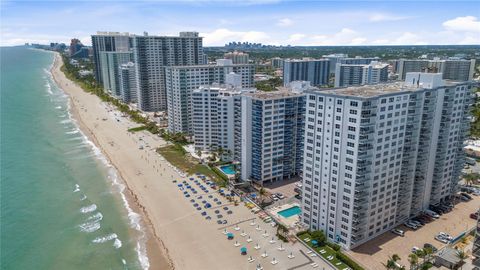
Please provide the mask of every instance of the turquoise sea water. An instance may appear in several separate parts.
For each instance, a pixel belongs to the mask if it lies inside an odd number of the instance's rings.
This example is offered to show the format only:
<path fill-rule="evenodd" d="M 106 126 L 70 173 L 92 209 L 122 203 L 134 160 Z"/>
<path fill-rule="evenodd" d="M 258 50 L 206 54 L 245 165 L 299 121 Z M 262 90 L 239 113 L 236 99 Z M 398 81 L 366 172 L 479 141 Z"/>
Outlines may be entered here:
<path fill-rule="evenodd" d="M 1 238 L 0 269 L 145 269 L 149 262 L 145 260 L 142 232 L 138 227 L 138 215 L 129 211 L 122 194 L 123 186 L 117 182 L 115 170 L 110 166 L 95 147 L 79 131 L 69 114 L 67 97 L 55 84 L 48 71 L 53 62 L 53 53 L 20 47 L 12 48 L 0 48 L 1 134 L 0 200 L 1 198 L 0 228 Z"/>

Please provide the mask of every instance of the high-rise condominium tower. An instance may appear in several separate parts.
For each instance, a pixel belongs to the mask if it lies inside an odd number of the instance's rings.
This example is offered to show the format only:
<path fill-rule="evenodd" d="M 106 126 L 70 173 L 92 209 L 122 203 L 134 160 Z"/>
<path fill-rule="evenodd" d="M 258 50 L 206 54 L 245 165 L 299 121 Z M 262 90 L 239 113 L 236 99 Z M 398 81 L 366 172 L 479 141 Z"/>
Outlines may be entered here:
<path fill-rule="evenodd" d="M 167 109 L 167 99 L 165 79 L 165 67 L 179 65 L 183 66 L 203 64 L 203 54 L 202 37 L 199 37 L 197 32 L 181 32 L 178 37 L 168 36 L 150 36 L 146 34 L 142 36 L 135 36 L 132 43 L 133 47 L 134 60 L 136 71 L 138 98 L 138 104 L 140 109 L 144 111 L 159 111 Z"/>
<path fill-rule="evenodd" d="M 467 82 L 444 82 L 441 74 L 423 73 L 408 73 L 405 83 L 396 83 L 332 89 L 307 92 L 306 103 L 305 143 L 303 176 L 302 221 L 314 230 L 323 230 L 330 241 L 335 241 L 347 249 L 355 247 L 384 232 L 427 209 L 429 205 L 438 203 L 450 197 L 455 192 L 464 161 L 463 142 L 469 129 L 469 110 L 472 86 Z"/>

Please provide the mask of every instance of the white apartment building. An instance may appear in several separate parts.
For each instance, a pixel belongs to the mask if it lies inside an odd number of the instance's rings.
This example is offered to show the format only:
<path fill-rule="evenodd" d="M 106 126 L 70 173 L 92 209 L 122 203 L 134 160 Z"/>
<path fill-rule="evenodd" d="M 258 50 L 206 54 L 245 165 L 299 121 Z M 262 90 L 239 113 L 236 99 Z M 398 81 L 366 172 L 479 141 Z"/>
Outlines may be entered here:
<path fill-rule="evenodd" d="M 119 79 L 120 97 L 123 102 L 127 103 L 136 102 L 137 100 L 136 80 L 135 65 L 133 62 L 128 62 L 128 63 L 120 65 L 119 70 Z"/>
<path fill-rule="evenodd" d="M 305 142 L 303 168 L 302 213 L 301 220 L 313 230 L 323 230 L 330 241 L 336 242 L 347 249 L 353 248 L 387 231 L 424 210 L 431 204 L 435 204 L 448 198 L 455 192 L 463 164 L 462 146 L 469 126 L 468 118 L 471 95 L 471 85 L 467 82 L 446 82 L 441 79 L 442 74 L 408 73 L 405 83 L 394 83 L 332 89 L 306 92 Z"/>
<path fill-rule="evenodd" d="M 131 51 L 131 45 L 132 35 L 127 32 L 123 33 L 117 32 L 97 32 L 97 34 L 91 36 L 91 39 L 93 51 L 93 59 L 95 66 L 95 78 L 99 84 L 103 84 L 103 73 L 105 68 L 102 65 L 100 61 L 100 52 L 123 52 L 125 53 Z"/>
<path fill-rule="evenodd" d="M 359 64 L 347 64 L 337 63 L 335 71 L 335 87 L 341 87 L 361 85 L 372 84 L 376 84 L 388 81 L 388 64 L 373 61 L 368 64 L 363 65 Z"/>
<path fill-rule="evenodd" d="M 208 152 L 220 149 L 224 150 L 223 160 L 240 160 L 241 146 L 241 142 L 240 138 L 241 132 L 241 93 L 256 92 L 255 88 L 241 88 L 230 85 L 213 84 L 209 86 L 200 87 L 192 91 L 192 118 L 193 134 L 195 149 Z"/>
<path fill-rule="evenodd" d="M 228 52 L 224 54 L 224 58 L 232 60 L 233 64 L 248 64 L 249 62 L 249 57 L 248 53 L 236 51 L 232 51 L 234 52 Z"/>
<path fill-rule="evenodd" d="M 165 68 L 167 97 L 168 105 L 168 131 L 174 133 L 181 132 L 192 135 L 192 110 L 191 105 L 192 91 L 201 86 L 207 86 L 213 83 L 224 84 L 229 73 L 235 73 L 231 75 L 233 84 L 240 84 L 239 87 L 249 88 L 254 86 L 253 76 L 255 72 L 254 65 L 246 64 L 233 64 L 231 60 L 227 59 L 218 59 L 216 65 L 173 66 Z"/>
<path fill-rule="evenodd" d="M 165 67 L 170 66 L 177 66 L 196 65 L 203 64 L 204 58 L 202 42 L 202 37 L 199 37 L 197 32 L 180 32 L 179 36 L 150 36 L 146 33 L 142 36 L 134 36 L 132 42 L 134 61 L 136 70 L 138 102 L 139 109 L 145 111 L 160 111 L 167 110 L 167 100 L 165 76 Z"/>
<path fill-rule="evenodd" d="M 129 52 L 109 51 L 103 51 L 99 53 L 99 58 L 104 90 L 111 94 L 113 96 L 117 98 L 121 97 L 119 68 L 123 64 L 125 64 L 132 61 L 132 53 L 128 51 Z"/>
<path fill-rule="evenodd" d="M 283 69 L 283 78 L 284 86 L 293 81 L 309 81 L 313 86 L 327 85 L 329 82 L 329 73 L 330 63 L 328 59 L 320 59 L 305 58 L 301 59 L 285 59 Z"/>
<path fill-rule="evenodd" d="M 260 92 L 250 93 L 242 95 L 241 106 L 242 113 L 241 116 L 241 176 L 242 180 L 252 180 L 259 184 L 266 182 L 270 182 L 277 181 L 299 175 L 302 169 L 304 116 L 304 94 L 286 89 L 280 89 L 279 91 L 269 92 Z"/>
<path fill-rule="evenodd" d="M 475 68 L 475 59 L 467 60 L 455 58 L 450 58 L 445 60 L 435 59 L 431 60 L 413 59 L 400 59 L 398 69 L 399 79 L 404 80 L 407 73 L 412 72 L 423 72 L 442 73 L 443 77 L 442 78 L 446 80 L 465 81 L 472 80 Z"/>

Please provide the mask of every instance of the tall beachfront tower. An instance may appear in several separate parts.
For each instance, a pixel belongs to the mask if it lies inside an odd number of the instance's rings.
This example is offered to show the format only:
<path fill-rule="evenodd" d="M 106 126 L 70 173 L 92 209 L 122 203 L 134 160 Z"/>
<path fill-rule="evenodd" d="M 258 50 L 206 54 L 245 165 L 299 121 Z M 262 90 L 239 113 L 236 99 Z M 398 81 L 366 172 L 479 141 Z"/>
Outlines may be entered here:
<path fill-rule="evenodd" d="M 192 125 L 195 149 L 202 151 L 214 151 L 219 149 L 223 149 L 222 160 L 233 160 L 239 162 L 242 148 L 241 139 L 241 94 L 257 91 L 253 88 L 242 88 L 233 86 L 229 84 L 224 85 L 220 84 L 211 84 L 213 85 L 200 87 L 192 91 Z"/>
<path fill-rule="evenodd" d="M 288 59 L 284 60 L 283 73 L 283 78 L 284 86 L 293 81 L 309 81 L 311 85 L 316 86 L 327 85 L 329 81 L 329 75 L 330 61 L 327 59 L 317 59 L 306 58 L 302 59 Z"/>
<path fill-rule="evenodd" d="M 131 37 L 132 37 L 129 33 L 111 32 L 97 32 L 97 34 L 91 36 L 92 45 L 93 51 L 93 59 L 95 66 L 95 78 L 97 82 L 101 85 L 103 84 L 103 77 L 102 68 L 100 60 L 100 56 L 101 52 L 129 52 L 131 48 Z"/>
<path fill-rule="evenodd" d="M 196 65 L 203 64 L 204 59 L 203 50 L 202 39 L 197 32 L 180 32 L 179 36 L 150 36 L 146 33 L 142 36 L 134 36 L 132 44 L 136 71 L 138 100 L 139 109 L 146 111 L 162 111 L 167 110 L 167 98 L 165 76 L 165 67 L 170 66 L 177 66 Z"/>
<path fill-rule="evenodd" d="M 254 86 L 254 77 L 255 69 L 254 65 L 246 64 L 233 64 L 231 59 L 219 59 L 215 65 L 172 66 L 165 68 L 166 80 L 166 86 L 168 106 L 168 130 L 174 133 L 181 132 L 192 135 L 192 93 L 193 90 L 201 86 L 206 86 L 215 83 L 223 84 L 226 83 L 227 75 L 233 73 L 238 75 L 238 87 L 249 88 Z"/>
<path fill-rule="evenodd" d="M 289 89 L 280 89 L 279 91 L 250 93 L 242 95 L 241 108 L 242 112 L 241 119 L 242 123 L 241 128 L 241 141 L 242 145 L 241 160 L 241 174 L 242 180 L 252 180 L 259 184 L 270 182 L 278 181 L 299 175 L 302 169 L 303 155 L 303 135 L 305 111 L 305 95 L 301 92 L 292 91 Z"/>
<path fill-rule="evenodd" d="M 394 227 L 427 208 L 448 198 L 456 191 L 460 173 L 464 162 L 463 143 L 469 127 L 469 110 L 472 86 L 467 82 L 451 82 L 441 80 L 442 74 L 422 73 L 408 73 L 405 83 L 395 83 L 311 91 L 306 92 L 306 112 L 302 210 L 301 220 L 313 230 L 323 230 L 330 241 L 335 241 L 347 249 L 355 247 Z"/>

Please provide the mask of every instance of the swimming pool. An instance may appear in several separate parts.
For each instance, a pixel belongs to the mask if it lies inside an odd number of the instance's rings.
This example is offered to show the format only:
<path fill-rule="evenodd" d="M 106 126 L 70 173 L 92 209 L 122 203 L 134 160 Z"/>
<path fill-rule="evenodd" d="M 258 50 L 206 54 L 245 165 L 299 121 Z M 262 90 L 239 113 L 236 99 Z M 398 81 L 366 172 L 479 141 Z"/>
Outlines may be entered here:
<path fill-rule="evenodd" d="M 283 217 L 288 218 L 292 216 L 297 215 L 301 213 L 301 208 L 298 206 L 293 206 L 293 207 L 280 211 L 277 213 Z"/>
<path fill-rule="evenodd" d="M 222 171 L 223 172 L 227 175 L 235 175 L 234 165 L 230 164 L 231 165 L 225 165 L 220 167 L 220 168 Z"/>

